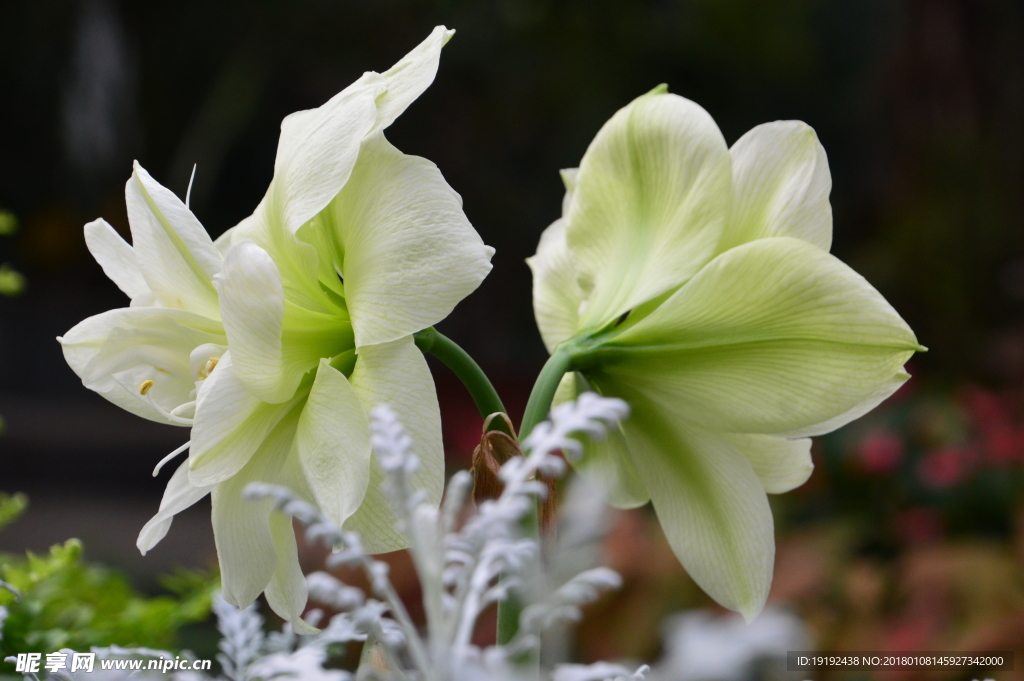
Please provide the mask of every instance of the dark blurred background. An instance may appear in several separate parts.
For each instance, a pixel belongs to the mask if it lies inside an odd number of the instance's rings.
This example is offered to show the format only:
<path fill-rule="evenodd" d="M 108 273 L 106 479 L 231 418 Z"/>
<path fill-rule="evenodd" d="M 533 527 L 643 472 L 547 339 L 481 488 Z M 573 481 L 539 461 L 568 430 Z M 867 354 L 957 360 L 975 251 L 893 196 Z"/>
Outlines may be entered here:
<path fill-rule="evenodd" d="M 1010 562 L 1008 584 L 995 599 L 1022 613 L 1020 471 L 1024 458 L 1020 392 L 1024 364 L 1024 8 L 1008 0 L 782 0 L 402 2 L 256 1 L 151 2 L 7 0 L 0 4 L 0 206 L 18 216 L 19 233 L 0 239 L 0 259 L 24 273 L 28 286 L 18 297 L 0 298 L 0 411 L 8 425 L 0 440 L 0 489 L 28 491 L 33 504 L 25 518 L 0 534 L 2 550 L 40 549 L 72 535 L 84 537 L 87 555 L 124 567 L 144 581 L 172 564 L 203 564 L 213 556 L 205 509 L 185 513 L 150 558 L 134 552 L 135 534 L 157 505 L 164 481 L 148 476 L 155 462 L 187 438 L 184 430 L 142 422 L 87 391 L 64 363 L 55 337 L 86 317 L 127 302 L 85 251 L 81 225 L 99 215 L 127 234 L 123 187 L 136 158 L 160 181 L 183 196 L 194 164 L 198 164 L 191 206 L 214 237 L 253 211 L 271 177 L 280 119 L 292 111 L 317 106 L 368 70 L 383 71 L 441 23 L 459 31 L 444 51 L 436 82 L 386 133 L 398 149 L 434 160 L 465 202 L 465 211 L 486 242 L 497 248 L 492 275 L 440 327 L 477 357 L 517 413 L 545 356 L 532 319 L 528 258 L 542 230 L 559 215 L 562 189 L 557 170 L 575 166 L 601 124 L 633 98 L 662 82 L 710 111 L 730 143 L 759 122 L 801 118 L 816 129 L 828 153 L 834 183 L 835 253 L 869 279 L 902 313 L 931 352 L 914 359 L 912 387 L 859 428 L 818 444 L 819 475 L 779 513 L 780 537 L 852 527 L 842 547 L 819 550 L 818 557 L 859 556 L 880 575 L 836 573 L 815 586 L 833 594 L 853 579 L 850 603 L 865 601 L 855 585 L 881 579 L 880 615 L 900 611 L 901 561 L 919 545 L 945 547 L 980 541 Z M 451 466 L 465 466 L 480 424 L 461 389 L 440 369 L 438 373 Z M 999 503 L 976 509 L 970 499 L 992 500 L 986 475 L 1003 485 Z M 669 580 L 678 606 L 701 598 Z M 836 605 L 838 618 L 856 615 Z"/>

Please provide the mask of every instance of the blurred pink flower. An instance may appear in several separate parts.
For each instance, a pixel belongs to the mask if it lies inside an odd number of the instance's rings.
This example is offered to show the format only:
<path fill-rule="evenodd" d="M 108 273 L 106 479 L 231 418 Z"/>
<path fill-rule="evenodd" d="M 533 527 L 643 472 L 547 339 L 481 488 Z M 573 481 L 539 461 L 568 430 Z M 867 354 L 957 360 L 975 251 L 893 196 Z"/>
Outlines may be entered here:
<path fill-rule="evenodd" d="M 995 466 L 1004 466 L 1009 465 L 1021 459 L 1024 434 L 1018 429 L 1008 425 L 1000 425 L 990 429 L 983 434 L 983 438 L 986 462 Z"/>
<path fill-rule="evenodd" d="M 963 450 L 956 447 L 946 447 L 927 455 L 922 459 L 918 467 L 918 474 L 921 480 L 927 487 L 938 490 L 944 489 L 956 484 L 964 478 L 968 469 L 968 461 Z"/>
<path fill-rule="evenodd" d="M 919 544 L 926 543 L 941 537 L 943 525 L 941 515 L 935 509 L 920 507 L 914 507 L 901 512 L 894 520 L 894 528 L 900 539 L 909 544 Z"/>
<path fill-rule="evenodd" d="M 903 460 L 904 450 L 903 442 L 896 434 L 883 430 L 877 430 L 868 434 L 860 443 L 856 453 L 860 466 L 867 472 L 873 475 L 883 476 L 891 474 Z"/>
<path fill-rule="evenodd" d="M 1009 420 L 1008 411 L 1001 398 L 995 394 L 977 387 L 970 387 L 964 391 L 963 396 L 968 412 L 979 428 L 983 431 L 996 427 L 1006 425 Z"/>

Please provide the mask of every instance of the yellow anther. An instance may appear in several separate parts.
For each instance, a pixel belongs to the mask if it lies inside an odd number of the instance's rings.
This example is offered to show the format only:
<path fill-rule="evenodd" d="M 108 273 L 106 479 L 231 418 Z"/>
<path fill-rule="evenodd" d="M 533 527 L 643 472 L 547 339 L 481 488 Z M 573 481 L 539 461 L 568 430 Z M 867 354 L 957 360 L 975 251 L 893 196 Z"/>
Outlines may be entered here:
<path fill-rule="evenodd" d="M 205 366 L 205 372 L 208 377 L 211 374 L 217 365 L 219 361 L 219 357 L 210 357 L 207 362 Z"/>
<path fill-rule="evenodd" d="M 139 389 L 139 393 L 142 395 L 146 395 L 153 386 L 155 382 L 152 380 L 145 380 L 140 384 Z"/>

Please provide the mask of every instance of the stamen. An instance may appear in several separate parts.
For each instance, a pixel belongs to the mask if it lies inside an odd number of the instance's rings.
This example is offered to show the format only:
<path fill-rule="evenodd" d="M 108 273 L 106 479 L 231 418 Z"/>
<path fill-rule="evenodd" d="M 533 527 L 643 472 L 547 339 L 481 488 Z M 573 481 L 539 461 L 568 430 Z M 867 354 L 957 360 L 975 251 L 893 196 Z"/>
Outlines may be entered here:
<path fill-rule="evenodd" d="M 176 449 L 162 459 L 156 466 L 152 474 L 156 478 L 163 466 L 167 463 L 190 447 L 191 442 L 188 441 L 180 447 Z"/>
<path fill-rule="evenodd" d="M 220 357 L 210 357 L 207 362 L 205 366 L 205 372 L 208 377 L 216 367 L 219 361 Z"/>
<path fill-rule="evenodd" d="M 173 423 L 190 426 L 193 425 L 194 419 L 188 418 L 184 418 L 171 414 L 165 409 L 156 403 L 151 394 L 149 394 L 154 381 L 148 380 L 143 382 L 139 389 L 139 394 L 143 396 L 146 402 L 161 415 Z M 121 387 L 127 391 L 131 390 L 118 376 L 113 377 Z"/>

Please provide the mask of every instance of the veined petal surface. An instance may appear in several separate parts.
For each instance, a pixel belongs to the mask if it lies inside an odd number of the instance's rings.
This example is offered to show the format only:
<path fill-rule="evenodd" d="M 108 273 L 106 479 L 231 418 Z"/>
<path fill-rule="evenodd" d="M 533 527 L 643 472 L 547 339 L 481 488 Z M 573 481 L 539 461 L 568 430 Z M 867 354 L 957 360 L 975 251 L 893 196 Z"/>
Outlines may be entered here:
<path fill-rule="evenodd" d="M 633 386 L 687 420 L 717 431 L 788 434 L 831 419 L 877 397 L 880 386 L 890 386 L 904 375 L 903 364 L 920 347 L 908 326 L 874 288 L 847 266 L 816 246 L 793 238 L 768 238 L 751 242 L 720 255 L 649 315 L 628 327 L 608 344 L 616 350 L 600 372 Z"/>
<path fill-rule="evenodd" d="M 164 423 L 176 423 L 168 418 L 167 413 L 191 399 L 196 379 L 191 370 L 189 355 L 194 348 L 207 343 L 225 344 L 226 340 L 219 323 L 206 317 L 183 310 L 147 307 L 114 309 L 83 320 L 59 339 L 67 362 L 87 387 L 125 410 L 153 421 Z"/>
<path fill-rule="evenodd" d="M 567 237 L 586 302 L 580 321 L 580 331 L 594 331 L 636 306 L 678 286 L 695 274 L 712 257 L 727 221 L 732 200 L 730 160 L 725 141 L 710 115 L 697 104 L 676 95 L 654 93 L 642 96 L 615 114 L 599 131 L 580 163 L 567 219 Z"/>
<path fill-rule="evenodd" d="M 435 78 L 438 68 L 441 49 L 456 32 L 443 26 L 436 26 L 426 39 L 389 69 L 382 74 L 386 81 L 386 91 L 377 98 L 377 122 L 374 130 L 378 131 L 386 128 L 414 101 L 426 90 Z"/>
<path fill-rule="evenodd" d="M 785 236 L 802 239 L 826 251 L 830 249 L 832 238 L 832 212 L 829 199 L 832 183 L 826 154 L 813 129 L 801 121 L 778 121 L 757 126 L 740 138 L 730 150 L 735 201 L 730 221 L 718 250 L 722 252 L 736 246 L 759 238 Z"/>
<path fill-rule="evenodd" d="M 346 183 L 359 155 L 362 141 L 372 131 L 377 119 L 376 98 L 387 90 L 386 78 L 368 71 L 358 80 L 318 108 L 291 114 L 283 120 L 274 170 L 274 176 L 268 197 L 282 228 L 293 234 L 306 222 L 326 207 Z"/>
<path fill-rule="evenodd" d="M 779 494 L 787 492 L 804 484 L 813 472 L 814 466 L 811 455 L 811 442 L 810 438 L 789 439 L 777 436 L 753 434 L 722 434 L 729 441 L 747 457 L 767 493 L 772 494 Z"/>
<path fill-rule="evenodd" d="M 258 450 L 236 474 L 216 485 L 211 495 L 213 528 L 220 566 L 223 593 L 226 600 L 236 606 L 244 608 L 266 589 L 277 569 L 278 555 L 270 525 L 271 499 L 247 500 L 243 498 L 243 490 L 251 482 L 266 482 L 277 483 L 281 478 L 281 470 L 287 463 L 298 421 L 298 413 L 293 411 L 285 418 L 280 420 L 259 446 Z"/>
<path fill-rule="evenodd" d="M 620 426 L 608 430 L 603 439 L 595 440 L 584 436 L 580 438 L 585 448 L 582 457 L 571 464 L 603 493 L 608 503 L 615 508 L 627 509 L 642 506 L 651 499 L 631 460 L 629 451 Z M 575 399 L 584 391 L 595 391 L 594 387 L 580 374 L 571 372 L 564 375 L 559 384 L 552 402 L 552 408 Z"/>
<path fill-rule="evenodd" d="M 484 244 L 463 213 L 461 198 L 445 181 L 437 167 L 428 160 L 400 153 L 381 134 L 367 141 L 348 182 L 321 218 L 319 229 L 324 230 L 343 260 L 338 266 L 344 279 L 345 296 L 358 347 L 392 341 L 428 327 L 446 317 L 459 301 L 478 287 L 491 268 L 492 249 Z"/>
<path fill-rule="evenodd" d="M 138 260 L 132 247 L 104 220 L 100 218 L 85 225 L 84 230 L 86 244 L 90 252 L 108 277 L 132 300 L 145 298 L 153 295 L 139 268 Z"/>
<path fill-rule="evenodd" d="M 269 525 L 277 556 L 277 563 L 265 592 L 268 603 L 275 612 L 293 625 L 295 631 L 303 635 L 315 633 L 316 629 L 303 621 L 301 617 L 307 601 L 308 591 L 307 584 L 300 565 L 292 517 L 274 511 L 270 514 Z M 295 443 L 298 438 L 297 428 L 291 451 L 274 477 L 267 478 L 268 482 L 286 487 L 302 500 L 315 505 L 315 500 L 299 461 Z"/>
<path fill-rule="evenodd" d="M 269 519 L 269 526 L 277 558 L 275 569 L 265 590 L 267 601 L 273 611 L 292 624 L 293 630 L 300 635 L 308 635 L 316 633 L 317 629 L 311 626 L 301 618 L 308 599 L 308 587 L 298 559 L 298 550 L 291 516 L 272 510 Z"/>
<path fill-rule="evenodd" d="M 229 350 L 219 361 L 215 369 L 203 383 L 198 393 L 189 459 L 191 483 L 195 485 L 204 486 L 224 481 L 237 474 L 265 443 L 271 433 L 305 396 L 301 395 L 283 404 L 267 403 L 254 396 L 241 381 L 233 365 L 233 354 Z"/>
<path fill-rule="evenodd" d="M 323 359 L 320 363 L 314 383 L 300 418 L 296 439 L 296 453 L 317 504 L 325 515 L 339 527 L 358 509 L 366 493 L 370 472 L 371 447 L 368 415 L 358 394 L 345 376 Z"/>
<path fill-rule="evenodd" d="M 882 402 L 896 392 L 910 378 L 910 374 L 905 371 L 899 371 L 888 380 L 878 384 L 875 390 L 862 401 L 850 409 L 838 415 L 820 422 L 781 434 L 789 438 L 809 437 L 827 434 L 859 418 L 875 408 Z"/>
<path fill-rule="evenodd" d="M 578 311 L 584 296 L 578 284 L 566 237 L 566 223 L 564 218 L 556 221 L 543 232 L 535 255 L 526 260 L 533 274 L 533 302 L 536 321 L 546 348 L 552 353 L 558 344 L 574 335 L 578 327 Z"/>
<path fill-rule="evenodd" d="M 413 450 L 420 460 L 420 469 L 413 477 L 414 486 L 425 491 L 431 504 L 440 504 L 444 480 L 444 464 L 439 407 L 430 371 L 422 354 L 416 347 L 411 336 L 393 342 L 361 348 L 350 381 L 368 413 L 379 404 L 389 404 L 413 442 Z M 381 553 L 408 547 L 408 541 L 397 529 L 390 503 L 380 490 L 383 474 L 374 457 L 364 500 L 358 511 L 345 522 L 345 529 L 361 532 L 364 548 L 371 553 Z"/>
<path fill-rule="evenodd" d="M 746 456 L 729 441 L 712 432 L 688 426 L 640 396 L 627 391 L 623 394 L 631 406 L 631 415 L 622 430 L 637 472 L 649 493 L 663 531 L 674 552 L 693 579 L 719 603 L 742 614 L 749 622 L 763 608 L 771 582 L 774 560 L 773 522 L 765 491 Z"/>
<path fill-rule="evenodd" d="M 133 242 L 133 248 L 142 274 L 157 300 L 163 306 L 189 310 L 215 319 L 219 318 L 217 294 L 211 282 L 220 270 L 221 257 L 208 234 L 189 209 L 173 193 L 154 180 L 137 162 L 133 174 L 126 184 L 126 201 Z"/>

